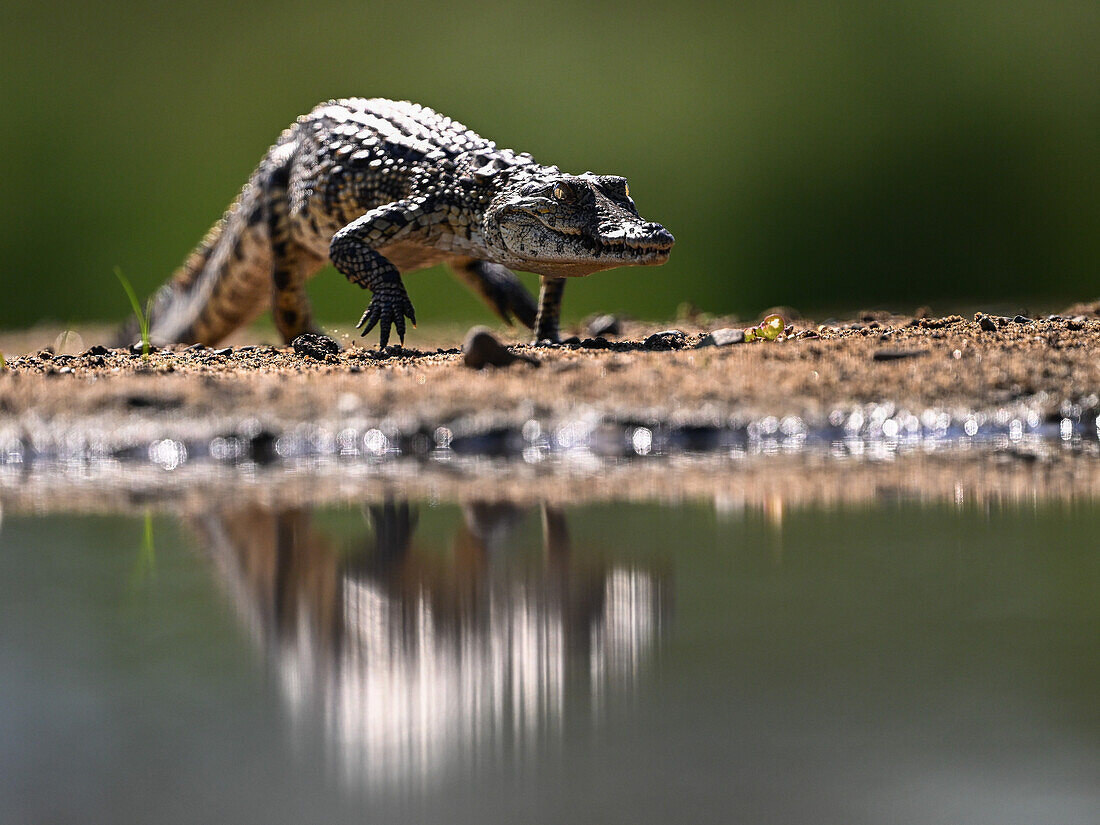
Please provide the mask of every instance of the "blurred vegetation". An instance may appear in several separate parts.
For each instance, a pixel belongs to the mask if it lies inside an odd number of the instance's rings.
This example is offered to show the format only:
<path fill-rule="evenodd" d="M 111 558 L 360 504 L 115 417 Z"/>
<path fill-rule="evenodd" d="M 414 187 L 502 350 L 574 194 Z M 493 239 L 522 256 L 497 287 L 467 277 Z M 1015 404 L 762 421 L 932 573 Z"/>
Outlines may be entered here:
<path fill-rule="evenodd" d="M 467 5 L 419 0 L 380 5 L 336 0 L 166 4 L 42 0 L 7 9 L 0 37 L 1 98 L 6 126 L 0 133 L 0 251 L 0 327 L 48 320 L 123 319 L 129 310 L 111 272 L 120 265 L 147 295 L 181 262 L 235 195 L 264 151 L 288 123 L 322 99 L 354 95 L 408 98 L 435 107 L 499 142 L 570 170 L 624 174 L 643 215 L 667 224 L 679 241 L 671 262 L 661 269 L 623 269 L 571 285 L 565 297 L 567 317 L 601 309 L 668 318 L 685 299 L 708 311 L 750 314 L 781 303 L 807 311 L 977 303 L 1034 307 L 1096 297 L 1100 240 L 1100 3 L 938 0 L 707 3 L 606 5 L 493 0 Z M 407 279 L 421 321 L 486 318 L 481 305 L 451 278 L 422 272 Z M 368 301 L 329 268 L 310 287 L 321 319 L 350 326 Z"/>

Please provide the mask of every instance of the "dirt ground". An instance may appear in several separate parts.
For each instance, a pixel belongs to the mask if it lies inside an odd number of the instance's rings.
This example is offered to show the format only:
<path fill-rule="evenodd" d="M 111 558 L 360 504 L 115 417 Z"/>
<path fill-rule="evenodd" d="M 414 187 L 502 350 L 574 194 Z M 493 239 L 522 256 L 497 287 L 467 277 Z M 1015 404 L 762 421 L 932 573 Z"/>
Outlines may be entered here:
<path fill-rule="evenodd" d="M 370 350 L 344 335 L 339 354 L 301 354 L 288 347 L 241 343 L 218 349 L 179 346 L 153 352 L 148 359 L 126 350 L 90 347 L 95 330 L 58 341 L 57 330 L 37 330 L 0 338 L 8 367 L 0 373 L 0 426 L 69 427 L 94 418 L 99 429 L 145 421 L 162 432 L 251 415 L 275 431 L 300 422 L 338 422 L 349 416 L 411 427 L 458 423 L 477 428 L 520 424 L 529 418 L 560 419 L 582 409 L 595 416 L 669 423 L 709 423 L 760 415 L 798 415 L 809 421 L 822 420 L 833 409 L 883 400 L 914 411 L 933 407 L 986 410 L 1023 400 L 1051 416 L 1068 403 L 1086 411 L 1097 408 L 1100 389 L 1100 318 L 1096 306 L 1081 305 L 1059 315 L 1038 319 L 979 316 L 917 317 L 871 313 L 843 322 L 817 323 L 797 318 L 779 340 L 698 347 L 705 333 L 734 325 L 726 318 L 671 324 L 681 333 L 653 337 L 667 327 L 626 321 L 618 335 L 590 339 L 583 328 L 565 331 L 581 335 L 580 342 L 550 349 L 519 343 L 519 331 L 495 331 L 515 351 L 540 362 L 476 371 L 463 364 L 461 329 L 411 330 L 406 349 Z"/>

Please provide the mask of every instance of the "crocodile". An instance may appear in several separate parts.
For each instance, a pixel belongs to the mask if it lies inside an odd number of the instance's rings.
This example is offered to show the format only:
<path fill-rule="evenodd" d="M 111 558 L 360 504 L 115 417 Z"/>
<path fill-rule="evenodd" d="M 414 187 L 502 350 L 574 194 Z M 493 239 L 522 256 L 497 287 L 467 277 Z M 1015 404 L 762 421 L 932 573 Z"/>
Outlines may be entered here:
<path fill-rule="evenodd" d="M 407 319 L 415 325 L 415 313 L 400 274 L 444 262 L 508 324 L 516 319 L 534 331 L 535 342 L 557 342 L 564 279 L 621 266 L 664 264 L 675 239 L 662 225 L 641 219 L 623 177 L 585 173 L 577 176 L 536 162 L 529 154 L 501 148 L 460 123 L 419 104 L 383 99 L 350 98 L 323 102 L 282 132 L 224 215 L 153 299 L 150 309 L 150 339 L 156 344 L 196 342 L 213 345 L 271 305 L 276 329 L 287 344 L 304 332 L 316 332 L 304 285 L 328 261 L 353 283 L 373 292 L 358 325 L 364 336 L 378 325 L 380 347 L 387 347 L 392 326 L 403 344 Z M 537 273 L 541 280 L 538 304 L 512 269 Z"/>

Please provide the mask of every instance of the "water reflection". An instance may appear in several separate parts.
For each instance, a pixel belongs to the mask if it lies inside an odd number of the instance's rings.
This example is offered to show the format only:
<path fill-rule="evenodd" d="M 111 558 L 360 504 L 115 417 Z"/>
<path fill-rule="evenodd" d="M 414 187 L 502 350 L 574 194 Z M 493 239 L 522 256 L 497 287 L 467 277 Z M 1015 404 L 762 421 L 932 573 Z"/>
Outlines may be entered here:
<path fill-rule="evenodd" d="M 568 707 L 597 715 L 605 702 L 632 689 L 658 641 L 667 604 L 665 576 L 628 558 L 599 561 L 573 548 L 563 511 L 541 506 L 541 546 L 524 553 L 521 532 L 534 514 L 509 503 L 467 504 L 447 548 L 417 542 L 418 510 L 406 502 L 389 501 L 363 509 L 364 523 L 349 549 L 318 525 L 310 509 L 271 510 L 255 505 L 208 514 L 194 521 L 204 545 L 208 547 L 242 619 L 272 665 L 298 730 L 306 737 L 320 722 L 326 746 L 350 783 L 396 787 L 418 785 L 449 770 L 518 760 L 542 744 L 553 741 Z"/>

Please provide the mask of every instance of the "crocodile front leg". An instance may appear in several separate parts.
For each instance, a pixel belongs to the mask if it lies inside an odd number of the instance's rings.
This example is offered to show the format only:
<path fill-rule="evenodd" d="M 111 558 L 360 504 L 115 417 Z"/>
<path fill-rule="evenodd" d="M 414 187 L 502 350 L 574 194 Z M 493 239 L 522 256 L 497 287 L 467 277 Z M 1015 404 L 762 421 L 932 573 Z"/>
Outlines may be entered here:
<path fill-rule="evenodd" d="M 565 278 L 542 276 L 541 283 L 538 312 L 535 324 L 535 342 L 548 341 L 556 344 L 559 340 L 559 325 L 562 297 L 564 289 Z"/>
<path fill-rule="evenodd" d="M 380 347 L 384 348 L 388 343 L 391 325 L 395 327 L 403 344 L 406 316 L 415 325 L 415 313 L 397 267 L 377 250 L 391 244 L 419 235 L 426 235 L 430 224 L 431 198 L 416 197 L 390 203 L 372 210 L 341 229 L 332 238 L 329 254 L 334 266 L 352 282 L 372 291 L 373 296 L 358 325 L 365 336 L 377 324 L 380 329 Z"/>

